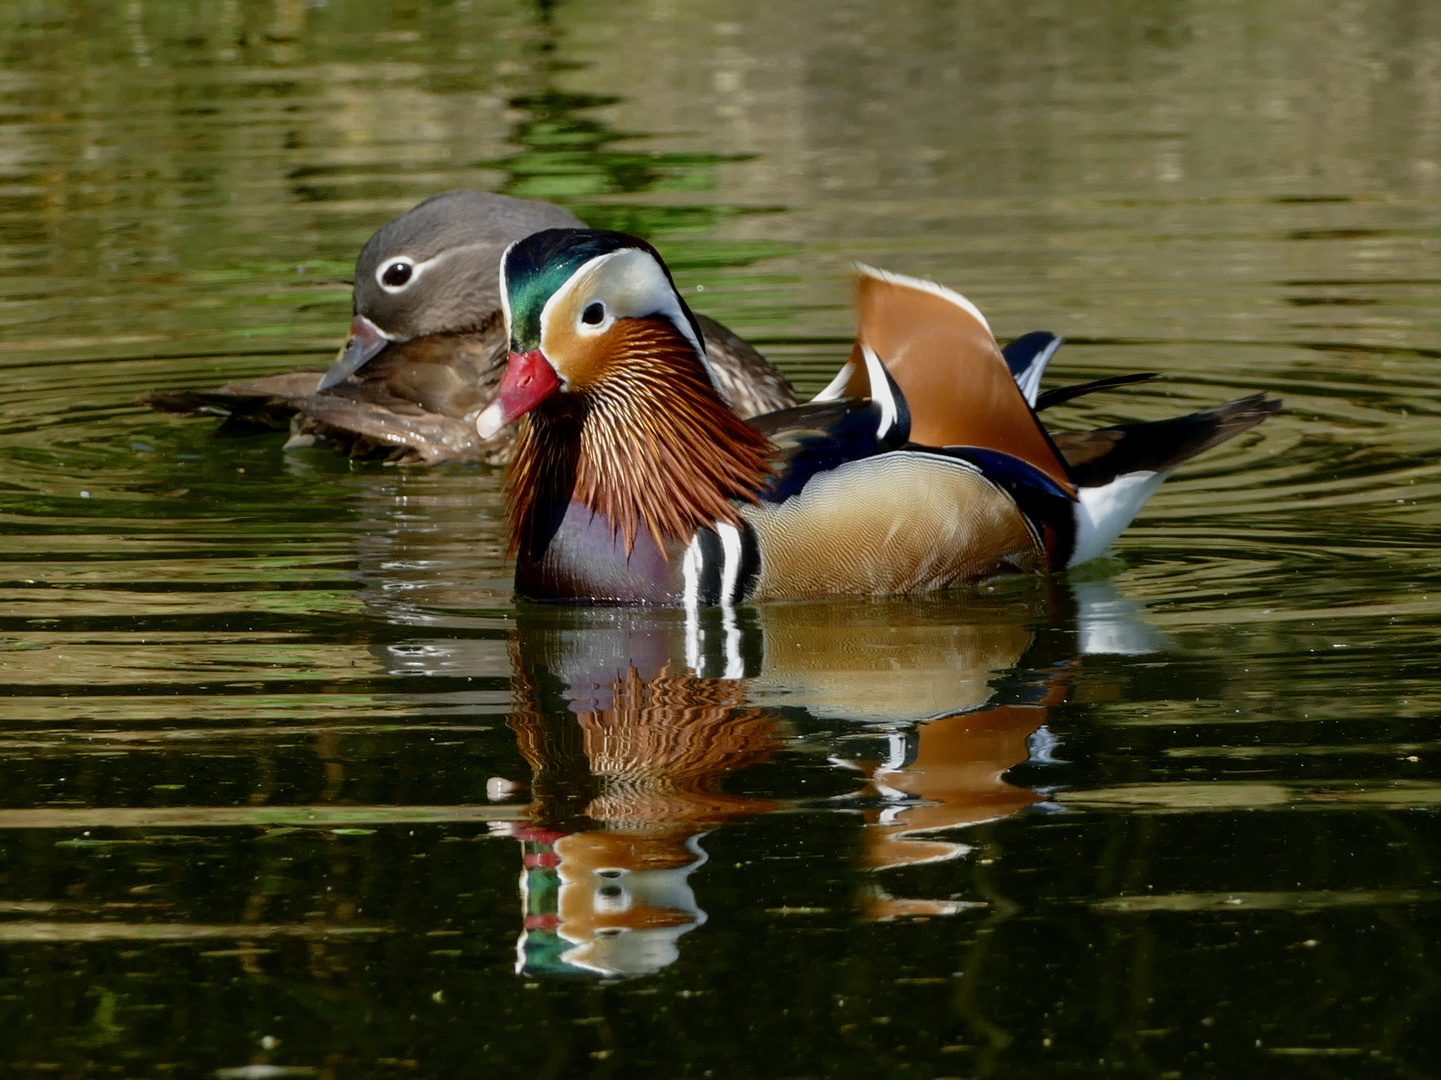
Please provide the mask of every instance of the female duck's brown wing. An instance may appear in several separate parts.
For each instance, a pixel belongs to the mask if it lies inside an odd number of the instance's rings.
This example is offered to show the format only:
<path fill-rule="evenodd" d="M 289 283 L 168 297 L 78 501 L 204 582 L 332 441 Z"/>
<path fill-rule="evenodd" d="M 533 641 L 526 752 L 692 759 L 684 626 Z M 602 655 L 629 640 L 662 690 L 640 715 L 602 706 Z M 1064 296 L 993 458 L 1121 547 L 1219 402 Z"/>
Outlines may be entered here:
<path fill-rule="evenodd" d="M 296 410 L 294 402 L 313 392 L 323 371 L 306 369 L 257 379 L 233 382 L 211 391 L 185 390 L 162 390 L 145 392 L 139 400 L 157 411 L 189 416 L 216 416 L 225 420 L 221 430 L 231 434 L 270 430 L 287 430 Z"/>
<path fill-rule="evenodd" d="M 450 462 L 504 464 L 513 452 L 515 432 L 503 430 L 490 439 L 482 439 L 475 429 L 475 418 L 493 398 L 506 358 L 503 321 L 496 317 L 478 333 L 429 335 L 390 346 L 350 378 L 324 392 L 314 393 L 298 401 L 290 446 L 319 441 L 350 457 L 433 464 Z"/>
<path fill-rule="evenodd" d="M 696 315 L 704 340 L 708 359 L 715 374 L 722 395 L 737 413 L 747 419 L 798 405 L 798 398 L 790 381 L 768 360 L 747 343 L 721 324 L 703 315 Z"/>
<path fill-rule="evenodd" d="M 180 414 L 223 416 L 223 433 L 291 429 L 293 446 L 321 442 L 354 459 L 366 458 L 430 464 L 461 462 L 503 464 L 512 456 L 516 432 L 508 426 L 490 439 L 481 439 L 474 428 L 475 418 L 492 400 L 507 358 L 504 329 L 498 318 L 476 334 L 430 335 L 390 346 L 344 382 L 321 393 L 316 390 L 321 371 L 300 371 L 231 383 L 212 391 L 154 391 L 140 399 L 157 410 Z M 754 416 L 797 404 L 793 386 L 767 359 L 718 322 L 699 315 L 709 355 L 724 396 L 742 416 Z"/>
<path fill-rule="evenodd" d="M 220 430 L 227 434 L 265 430 L 291 430 L 290 447 L 322 443 L 349 457 L 423 463 L 509 461 L 515 434 L 504 430 L 488 441 L 477 435 L 473 420 L 493 396 L 505 359 L 503 326 L 498 318 L 480 332 L 468 334 L 431 335 L 392 345 L 343 383 L 319 393 L 320 371 L 299 371 L 230 383 L 214 391 L 159 391 L 142 396 L 141 401 L 158 410 L 188 415 L 219 415 L 226 418 Z"/>

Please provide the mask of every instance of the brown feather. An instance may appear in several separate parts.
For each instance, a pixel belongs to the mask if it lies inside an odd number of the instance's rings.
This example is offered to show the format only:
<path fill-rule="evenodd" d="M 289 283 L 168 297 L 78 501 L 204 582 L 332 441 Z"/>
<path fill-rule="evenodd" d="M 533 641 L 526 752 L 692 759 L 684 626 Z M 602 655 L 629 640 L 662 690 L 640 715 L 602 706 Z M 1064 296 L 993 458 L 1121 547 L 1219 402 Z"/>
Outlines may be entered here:
<path fill-rule="evenodd" d="M 575 499 L 607 517 L 630 549 L 643 526 L 665 553 L 668 540 L 686 540 L 696 529 L 720 522 L 742 526 L 735 501 L 755 503 L 757 490 L 771 470 L 772 443 L 743 420 L 719 397 L 688 341 L 663 319 L 622 319 L 608 337 L 609 360 L 604 371 L 583 391 L 556 394 L 527 414 L 508 477 L 511 555 L 536 537 L 543 516 Z"/>
<path fill-rule="evenodd" d="M 487 441 L 475 431 L 474 417 L 493 398 L 508 352 L 503 320 L 497 310 L 478 332 L 434 334 L 391 345 L 349 380 L 324 392 L 315 392 L 322 370 L 293 372 L 234 382 L 210 391 L 151 391 L 141 396 L 141 402 L 165 413 L 224 416 L 223 434 L 292 429 L 295 436 L 312 437 L 353 458 L 374 458 L 408 463 L 481 462 L 504 465 L 512 456 L 518 425 L 509 425 Z M 726 401 L 745 418 L 797 405 L 794 387 L 767 359 L 722 325 L 697 313 L 708 356 Z"/>
<path fill-rule="evenodd" d="M 863 270 L 858 278 L 856 300 L 859 334 L 850 358 L 853 374 L 847 396 L 858 396 L 858 384 L 866 382 L 860 342 L 868 343 L 880 357 L 903 393 L 910 411 L 912 441 L 926 446 L 974 446 L 997 450 L 1029 462 L 1068 491 L 1072 490 L 1066 468 L 1019 389 L 986 323 L 941 293 L 899 276 Z"/>

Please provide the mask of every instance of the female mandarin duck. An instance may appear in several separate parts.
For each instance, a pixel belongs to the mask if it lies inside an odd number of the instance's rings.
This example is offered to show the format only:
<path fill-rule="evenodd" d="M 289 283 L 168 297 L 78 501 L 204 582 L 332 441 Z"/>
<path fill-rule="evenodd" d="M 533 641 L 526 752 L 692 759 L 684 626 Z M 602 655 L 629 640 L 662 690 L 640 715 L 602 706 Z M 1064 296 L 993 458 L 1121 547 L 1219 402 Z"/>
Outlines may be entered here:
<path fill-rule="evenodd" d="M 642 240 L 614 232 L 551 228 L 508 247 L 499 270 L 511 352 L 497 395 L 476 421 L 482 438 L 524 415 L 509 479 L 509 526 L 519 594 L 540 600 L 712 606 L 797 596 L 924 593 L 1007 572 L 1044 572 L 1078 565 L 1104 552 L 1175 465 L 1259 423 L 1281 405 L 1259 394 L 1190 416 L 1075 435 L 1048 436 L 1035 415 L 1037 383 L 1057 339 L 1039 334 L 1005 359 L 980 312 L 964 298 L 935 284 L 861 268 L 858 337 L 848 364 L 814 402 L 744 421 L 724 402 L 698 326 L 657 253 Z M 1115 383 L 1105 380 L 1052 395 L 1052 401 Z"/>
<path fill-rule="evenodd" d="M 185 414 L 223 414 L 232 428 L 292 428 L 292 446 L 324 442 L 354 458 L 376 457 L 399 462 L 509 461 L 515 435 L 508 428 L 479 439 L 474 420 L 493 398 L 508 350 L 498 294 L 497 266 L 506 245 L 540 229 L 582 225 L 573 214 L 556 205 L 480 191 L 458 189 L 433 196 L 381 227 L 363 247 L 355 267 L 353 317 L 347 341 L 328 372 L 297 371 L 227 384 L 215 391 L 157 391 L 141 399 L 156 409 Z M 745 416 L 796 404 L 790 383 L 765 358 L 724 327 L 702 316 L 697 318 L 724 397 Z"/>

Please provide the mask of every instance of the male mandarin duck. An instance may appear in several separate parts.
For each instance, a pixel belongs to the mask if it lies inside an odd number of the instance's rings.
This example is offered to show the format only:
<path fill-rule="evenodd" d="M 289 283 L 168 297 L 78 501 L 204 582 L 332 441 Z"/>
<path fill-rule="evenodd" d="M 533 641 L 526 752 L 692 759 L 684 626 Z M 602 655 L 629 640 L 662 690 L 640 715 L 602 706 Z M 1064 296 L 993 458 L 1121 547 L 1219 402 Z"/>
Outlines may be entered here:
<path fill-rule="evenodd" d="M 453 190 L 432 196 L 380 228 L 363 247 L 355 267 L 353 319 L 346 343 L 328 372 L 300 371 L 230 383 L 213 392 L 158 391 L 141 399 L 159 410 L 189 414 L 222 414 L 232 427 L 292 428 L 292 446 L 324 441 L 353 458 L 371 457 L 432 464 L 449 461 L 507 462 L 514 445 L 514 431 L 505 428 L 483 439 L 477 434 L 474 419 L 492 401 L 508 351 L 498 295 L 498 262 L 507 245 L 542 228 L 581 226 L 576 216 L 556 205 L 474 190 Z M 741 415 L 755 415 L 797 403 L 789 381 L 765 358 L 720 324 L 699 315 L 697 319 L 722 395 Z"/>
<path fill-rule="evenodd" d="M 1001 573 L 1056 571 L 1088 561 L 1107 549 L 1175 465 L 1258 424 L 1281 405 L 1259 394 L 1185 417 L 1071 435 L 1048 435 L 1034 413 L 1039 376 L 1056 342 L 1043 334 L 1004 357 L 980 311 L 961 296 L 932 283 L 861 267 L 858 340 L 841 374 L 812 402 L 745 421 L 726 405 L 700 329 L 656 250 L 638 238 L 613 232 L 558 227 L 531 235 L 507 248 L 499 270 L 511 355 L 495 399 L 476 420 L 483 439 L 525 416 L 509 476 L 508 513 L 517 592 L 529 599 L 699 607 L 832 594 L 911 594 L 949 588 Z M 1055 395 L 1052 400 L 1115 383 L 1104 380 Z"/>

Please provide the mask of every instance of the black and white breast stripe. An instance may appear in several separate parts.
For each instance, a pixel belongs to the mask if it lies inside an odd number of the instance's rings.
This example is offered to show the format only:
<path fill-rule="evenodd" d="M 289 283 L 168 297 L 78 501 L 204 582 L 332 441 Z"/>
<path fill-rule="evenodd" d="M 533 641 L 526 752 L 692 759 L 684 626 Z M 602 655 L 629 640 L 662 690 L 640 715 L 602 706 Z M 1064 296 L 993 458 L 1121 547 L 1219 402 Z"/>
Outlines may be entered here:
<path fill-rule="evenodd" d="M 689 669 L 700 678 L 734 680 L 757 677 L 764 668 L 765 636 L 756 608 L 713 607 L 686 610 L 686 662 Z"/>
<path fill-rule="evenodd" d="M 760 556 L 757 536 L 749 523 L 743 521 L 740 528 L 730 524 L 717 522 L 714 527 L 698 530 L 686 550 L 682 564 L 684 591 L 684 603 L 687 609 L 715 606 L 729 607 L 744 601 L 760 570 Z"/>

